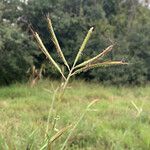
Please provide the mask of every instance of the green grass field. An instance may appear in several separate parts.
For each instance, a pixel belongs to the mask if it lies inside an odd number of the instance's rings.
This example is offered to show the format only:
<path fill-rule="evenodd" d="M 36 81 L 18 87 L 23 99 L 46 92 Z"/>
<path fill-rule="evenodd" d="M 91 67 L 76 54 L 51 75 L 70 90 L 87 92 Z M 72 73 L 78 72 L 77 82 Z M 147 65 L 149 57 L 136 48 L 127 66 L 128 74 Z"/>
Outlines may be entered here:
<path fill-rule="evenodd" d="M 77 81 L 70 84 L 61 102 L 56 99 L 54 103 L 54 107 L 52 113 L 53 118 L 56 120 L 55 128 L 58 130 L 70 124 L 73 124 L 77 122 L 89 103 L 97 98 L 99 101 L 91 107 L 74 131 L 67 144 L 67 149 L 70 150 L 139 150 L 150 150 L 150 86 L 142 87 L 122 87 L 104 86 L 100 84 L 88 83 L 81 81 Z M 43 146 L 45 133 L 49 111 L 53 97 L 52 84 L 55 88 L 58 83 L 50 81 L 43 81 L 33 88 L 31 88 L 27 85 L 16 84 L 9 87 L 4 87 L 0 88 L 0 150 L 30 150 L 28 149 L 38 150 Z M 54 150 L 59 150 L 65 140 L 71 129 L 68 129 L 66 133 L 61 136 L 53 145 Z M 140 115 L 132 102 L 132 100 L 139 110 L 142 109 Z M 52 127 L 54 119 L 50 118 L 50 122 L 49 127 Z M 45 91 L 49 88 L 50 92 Z"/>

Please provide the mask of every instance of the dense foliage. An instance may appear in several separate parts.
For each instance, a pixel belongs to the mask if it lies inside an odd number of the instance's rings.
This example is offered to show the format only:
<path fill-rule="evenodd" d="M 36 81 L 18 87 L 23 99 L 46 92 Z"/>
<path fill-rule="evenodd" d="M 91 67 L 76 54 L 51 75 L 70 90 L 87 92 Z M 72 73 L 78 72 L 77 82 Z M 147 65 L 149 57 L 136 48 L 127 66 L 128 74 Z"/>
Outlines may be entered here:
<path fill-rule="evenodd" d="M 30 23 L 40 34 L 46 46 L 52 54 L 55 59 L 59 62 L 59 57 L 58 59 L 54 52 L 55 50 L 53 44 L 50 39 L 50 36 L 47 29 L 47 25 L 45 17 L 49 12 L 54 25 L 56 34 L 58 38 L 63 51 L 65 54 L 66 58 L 71 64 L 89 27 L 93 26 L 95 27 L 95 31 L 82 57 L 85 60 L 99 53 L 103 49 L 111 44 L 116 44 L 112 53 L 108 57 L 114 60 L 124 60 L 130 62 L 130 65 L 126 66 L 97 69 L 80 74 L 80 78 L 88 80 L 92 80 L 117 84 L 139 84 L 144 83 L 150 80 L 150 33 L 150 10 L 138 3 L 138 0 L 127 0 L 52 0 L 29 0 L 28 2 L 16 0 L 8 1 L 9 0 L 4 0 L 0 5 L 0 71 L 1 76 L 0 83 L 9 83 L 11 81 L 24 79 L 26 71 L 30 64 L 35 63 L 38 65 L 45 62 L 45 60 L 42 53 L 37 55 L 36 50 L 29 35 L 28 27 Z M 47 75 L 56 78 L 57 72 L 51 67 L 47 69 Z"/>
<path fill-rule="evenodd" d="M 7 14 L 11 14 L 10 17 L 12 17 L 12 14 L 11 11 L 16 8 L 10 7 L 6 7 L 5 2 L 4 4 L 0 3 L 0 84 L 9 84 L 15 81 L 20 81 L 24 80 L 27 76 L 26 71 L 27 73 L 27 70 L 33 62 L 34 58 L 33 57 L 37 55 L 37 51 L 36 51 L 34 43 L 29 39 L 29 35 L 25 32 L 23 32 L 20 26 L 16 23 L 16 19 L 14 18 L 11 20 Z M 5 19 L 5 15 L 7 16 Z"/>

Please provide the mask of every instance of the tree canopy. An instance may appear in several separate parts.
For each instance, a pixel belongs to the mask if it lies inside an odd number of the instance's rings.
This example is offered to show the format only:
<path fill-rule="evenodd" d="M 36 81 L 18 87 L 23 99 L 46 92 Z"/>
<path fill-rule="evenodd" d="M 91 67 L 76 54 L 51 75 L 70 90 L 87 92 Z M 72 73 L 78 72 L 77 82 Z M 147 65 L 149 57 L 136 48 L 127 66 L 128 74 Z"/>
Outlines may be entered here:
<path fill-rule="evenodd" d="M 45 45 L 49 50 L 53 57 L 62 65 L 58 57 L 54 54 L 55 49 L 50 37 L 47 27 L 45 16 L 49 14 L 53 24 L 55 32 L 67 60 L 72 64 L 78 50 L 86 33 L 91 26 L 95 26 L 95 30 L 82 57 L 82 61 L 87 59 L 102 51 L 103 49 L 112 44 L 115 44 L 115 48 L 108 57 L 112 60 L 116 59 L 126 61 L 130 63 L 128 66 L 114 67 L 98 69 L 83 73 L 77 77 L 87 80 L 93 80 L 107 83 L 120 84 L 140 84 L 145 83 L 150 80 L 150 33 L 150 10 L 146 7 L 141 5 L 138 0 L 114 0 L 43 0 L 45 1 L 37 0 L 22 1 L 16 0 L 3 0 L 0 4 L 0 72 L 1 76 L 0 80 L 0 84 L 7 84 L 17 80 L 21 81 L 25 79 L 27 68 L 33 63 L 38 67 L 41 63 L 46 63 L 43 54 L 39 52 L 33 43 L 31 32 L 29 32 L 29 24 L 39 33 L 43 40 Z M 58 76 L 57 72 L 51 67 L 47 67 L 47 76 L 54 77 Z"/>

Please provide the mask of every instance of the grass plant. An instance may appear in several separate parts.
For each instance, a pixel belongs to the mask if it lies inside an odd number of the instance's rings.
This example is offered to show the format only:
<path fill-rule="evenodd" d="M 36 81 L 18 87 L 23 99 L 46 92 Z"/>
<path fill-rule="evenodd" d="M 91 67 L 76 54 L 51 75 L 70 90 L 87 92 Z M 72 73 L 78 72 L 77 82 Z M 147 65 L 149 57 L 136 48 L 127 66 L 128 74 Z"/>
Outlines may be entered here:
<path fill-rule="evenodd" d="M 64 81 L 61 85 L 61 86 L 56 89 L 56 93 L 54 90 L 54 95 L 49 113 L 47 121 L 46 133 L 45 140 L 46 142 L 43 147 L 39 150 L 43 150 L 47 145 L 49 149 L 52 149 L 52 145 L 54 141 L 60 137 L 68 128 L 69 127 L 65 127 L 60 130 L 55 134 L 52 136 L 51 134 L 49 139 L 48 131 L 49 133 L 49 126 L 50 118 L 52 113 L 53 105 L 55 98 L 55 96 L 59 88 L 59 100 L 62 100 L 62 98 L 67 87 L 69 81 L 72 76 L 81 72 L 98 67 L 108 66 L 113 65 L 120 65 L 127 64 L 127 63 L 120 61 L 111 61 L 99 62 L 99 58 L 100 60 L 102 56 L 103 58 L 107 53 L 111 51 L 113 47 L 113 45 L 111 45 L 101 52 L 96 56 L 90 59 L 85 61 L 80 64 L 77 64 L 81 56 L 81 55 L 85 49 L 88 42 L 94 30 L 94 27 L 91 27 L 88 32 L 83 41 L 76 56 L 72 66 L 70 67 L 62 51 L 56 36 L 53 28 L 52 23 L 49 17 L 47 17 L 47 21 L 49 30 L 51 35 L 51 39 L 53 42 L 56 49 L 57 53 L 68 70 L 68 74 L 69 75 L 65 76 L 64 72 L 60 67 L 57 62 L 53 59 L 51 55 L 46 48 L 43 43 L 38 33 L 31 30 L 35 38 L 38 45 L 41 50 L 45 55 L 48 60 L 53 64 L 63 77 Z M 91 105 L 96 101 L 94 100 L 88 105 L 84 113 L 80 116 L 78 121 L 75 124 L 71 130 L 69 134 L 61 148 L 61 150 L 65 149 L 65 147 L 70 137 L 75 129 L 79 123 L 83 118 L 85 114 L 88 110 Z M 52 129 L 53 130 L 54 130 L 53 126 Z"/>
<path fill-rule="evenodd" d="M 66 66 L 68 70 L 68 74 L 66 77 L 62 70 L 58 64 L 52 57 L 44 45 L 38 33 L 33 31 L 31 28 L 31 30 L 35 38 L 38 45 L 41 50 L 45 55 L 48 60 L 53 64 L 60 73 L 62 76 L 64 80 L 64 84 L 63 82 L 60 92 L 61 90 L 60 99 L 61 99 L 64 93 L 66 88 L 69 81 L 72 76 L 81 72 L 98 67 L 103 67 L 113 65 L 122 65 L 127 64 L 127 63 L 120 61 L 112 61 L 100 62 L 99 60 L 112 50 L 113 46 L 114 45 L 111 45 L 101 52 L 96 56 L 90 59 L 85 61 L 80 64 L 77 64 L 78 60 L 80 59 L 81 55 L 85 49 L 88 42 L 94 30 L 94 27 L 91 27 L 88 32 L 83 41 L 75 58 L 73 65 L 71 67 L 67 64 L 69 64 L 66 59 L 61 49 L 58 41 L 53 28 L 52 23 L 49 17 L 47 17 L 47 21 L 49 30 L 51 35 L 51 39 L 53 42 L 55 46 L 57 52 L 59 56 L 62 60 L 65 66 Z"/>

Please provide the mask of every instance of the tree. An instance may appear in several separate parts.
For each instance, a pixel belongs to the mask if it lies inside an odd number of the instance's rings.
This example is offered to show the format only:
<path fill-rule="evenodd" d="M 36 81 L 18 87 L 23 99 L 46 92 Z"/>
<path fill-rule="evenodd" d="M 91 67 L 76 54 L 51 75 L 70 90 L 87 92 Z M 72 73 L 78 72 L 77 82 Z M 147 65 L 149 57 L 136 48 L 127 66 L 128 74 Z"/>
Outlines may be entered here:
<path fill-rule="evenodd" d="M 141 5 L 138 0 L 101 0 L 103 1 L 95 0 L 47 0 L 43 1 L 39 0 L 31 0 L 26 3 L 16 0 L 8 1 L 10 0 L 3 0 L 3 4 L 5 8 L 1 11 L 1 15 L 5 21 L 5 27 L 4 32 L 6 28 L 10 28 L 12 23 L 15 24 L 15 28 L 11 32 L 18 32 L 18 38 L 21 38 L 20 34 L 24 31 L 24 33 L 28 39 L 31 34 L 27 31 L 29 30 L 28 25 L 31 24 L 35 30 L 39 32 L 46 47 L 55 59 L 58 62 L 63 65 L 60 60 L 56 55 L 53 42 L 51 41 L 49 32 L 48 31 L 45 17 L 48 13 L 55 27 L 54 29 L 59 41 L 61 47 L 64 54 L 70 65 L 73 63 L 74 57 L 77 53 L 79 46 L 82 42 L 87 30 L 93 25 L 95 29 L 92 39 L 88 44 L 85 52 L 81 55 L 83 55 L 80 61 L 86 60 L 100 52 L 106 47 L 111 44 L 115 44 L 115 51 L 113 51 L 106 57 L 112 60 L 122 60 L 122 59 L 131 63 L 131 65 L 122 68 L 122 67 L 118 70 L 114 70 L 110 68 L 109 72 L 104 69 L 99 70 L 89 71 L 80 75 L 83 79 L 89 80 L 93 79 L 97 81 L 102 81 L 110 82 L 116 84 L 123 83 L 143 83 L 148 80 L 150 80 L 149 61 L 149 35 L 146 33 L 149 33 L 149 29 L 150 19 L 149 20 L 150 12 L 148 8 Z M 46 68 L 47 72 L 46 74 L 49 74 L 56 77 L 58 75 L 53 68 Z M 37 58 L 38 67 L 42 64 L 45 59 L 42 53 Z M 33 43 L 29 40 L 29 44 L 32 48 Z M 2 21 L 0 24 L 4 27 Z M 1 41 L 0 45 L 3 45 Z M 32 53 L 31 56 L 35 56 Z"/>
<path fill-rule="evenodd" d="M 3 9 L 7 9 L 4 3 L 0 3 L 0 17 L 1 15 L 0 22 L 0 67 L 0 75 L 1 73 L 0 80 L 0 84 L 9 84 L 15 81 L 20 81 L 26 77 L 26 72 L 28 68 L 33 62 L 34 61 L 33 56 L 37 54 L 36 50 L 35 52 L 35 47 L 33 43 L 30 39 L 27 33 L 23 32 L 19 26 L 14 22 L 11 22 L 11 20 L 5 18 L 4 12 Z"/>

